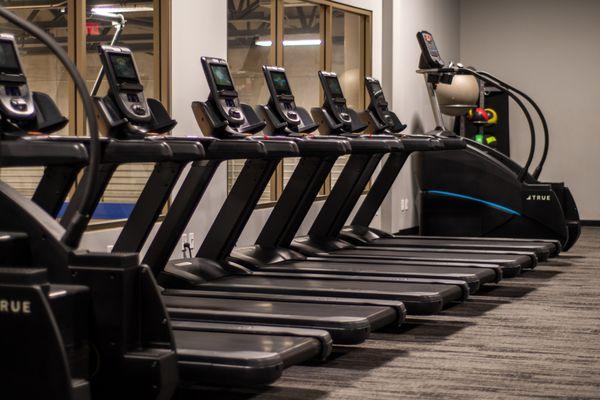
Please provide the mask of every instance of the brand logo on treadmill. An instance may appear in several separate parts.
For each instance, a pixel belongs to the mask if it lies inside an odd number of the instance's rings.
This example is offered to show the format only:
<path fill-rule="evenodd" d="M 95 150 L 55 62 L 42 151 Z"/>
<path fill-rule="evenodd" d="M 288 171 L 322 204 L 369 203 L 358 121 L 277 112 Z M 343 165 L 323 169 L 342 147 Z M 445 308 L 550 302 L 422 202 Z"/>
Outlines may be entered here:
<path fill-rule="evenodd" d="M 529 201 L 551 201 L 551 196 L 549 195 L 541 195 L 531 194 L 527 196 L 526 200 Z"/>
<path fill-rule="evenodd" d="M 31 314 L 31 302 L 23 300 L 16 300 L 4 299 L 0 298 L 0 314 Z"/>

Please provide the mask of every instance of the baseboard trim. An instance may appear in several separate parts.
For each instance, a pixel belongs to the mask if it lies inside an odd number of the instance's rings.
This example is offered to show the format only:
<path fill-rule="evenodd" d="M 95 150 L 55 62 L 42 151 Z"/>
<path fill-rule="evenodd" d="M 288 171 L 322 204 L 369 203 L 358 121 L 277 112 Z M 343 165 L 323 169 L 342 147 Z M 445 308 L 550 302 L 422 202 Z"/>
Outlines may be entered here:
<path fill-rule="evenodd" d="M 419 233 L 419 228 L 418 226 L 414 226 L 416 227 L 407 228 L 400 230 L 395 234 L 397 235 L 415 235 Z"/>
<path fill-rule="evenodd" d="M 584 226 L 589 226 L 600 227 L 600 220 L 581 220 L 581 225 Z"/>

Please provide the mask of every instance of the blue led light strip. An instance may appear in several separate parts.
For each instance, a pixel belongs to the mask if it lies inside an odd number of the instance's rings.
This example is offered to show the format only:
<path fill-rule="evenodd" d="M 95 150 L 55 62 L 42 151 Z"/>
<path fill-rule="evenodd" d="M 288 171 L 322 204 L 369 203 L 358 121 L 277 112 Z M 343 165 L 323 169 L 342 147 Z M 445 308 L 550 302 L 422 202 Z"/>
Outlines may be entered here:
<path fill-rule="evenodd" d="M 509 208 L 493 202 L 488 201 L 474 197 L 466 195 L 444 191 L 434 190 L 428 190 L 427 193 L 457 198 L 476 202 L 494 208 L 512 215 L 521 216 L 521 213 Z"/>

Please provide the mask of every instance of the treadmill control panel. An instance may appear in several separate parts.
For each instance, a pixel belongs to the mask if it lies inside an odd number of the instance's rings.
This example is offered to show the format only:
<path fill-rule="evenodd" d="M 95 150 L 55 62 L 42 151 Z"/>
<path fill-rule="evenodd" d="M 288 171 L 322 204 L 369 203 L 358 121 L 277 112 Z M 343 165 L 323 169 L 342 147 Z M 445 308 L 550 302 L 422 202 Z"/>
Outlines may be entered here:
<path fill-rule="evenodd" d="M 338 122 L 345 124 L 351 124 L 352 120 L 350 115 L 348 112 L 347 102 L 344 96 L 337 74 L 333 73 L 334 72 L 319 71 L 319 76 L 325 95 L 325 100 Z"/>
<path fill-rule="evenodd" d="M 244 114 L 241 109 L 239 96 L 235 88 L 227 62 L 223 59 L 216 58 L 202 57 L 202 64 L 211 90 L 211 94 L 221 114 L 228 122 L 233 127 L 243 125 L 246 121 Z"/>
<path fill-rule="evenodd" d="M 290 125 L 296 126 L 301 124 L 301 119 L 297 111 L 297 107 L 295 103 L 295 99 L 292 93 L 284 68 L 271 66 L 263 66 L 263 71 L 271 96 L 271 101 L 279 115 L 284 121 Z"/>
<path fill-rule="evenodd" d="M 386 99 L 381 85 L 378 79 L 370 77 L 365 77 L 365 83 L 367 91 L 370 97 L 370 102 L 368 109 L 371 113 L 373 118 L 377 120 L 378 129 L 385 129 L 389 133 L 400 133 L 407 127 L 399 119 L 396 114 L 389 109 L 389 104 Z"/>
<path fill-rule="evenodd" d="M 133 122 L 148 122 L 151 118 L 151 112 L 144 94 L 144 89 L 140 80 L 138 70 L 132 52 L 128 48 L 109 46 L 99 46 L 99 54 L 105 70 L 108 82 L 111 87 L 114 100 L 125 116 Z"/>
<path fill-rule="evenodd" d="M 389 127 L 394 127 L 395 121 L 390 114 L 389 107 L 388 109 L 389 104 L 386 99 L 380 83 L 377 79 L 370 77 L 365 77 L 365 84 L 369 95 L 371 99 L 372 110 L 374 111 L 376 115 L 383 123 Z"/>
<path fill-rule="evenodd" d="M 432 34 L 426 31 L 421 31 L 417 33 L 417 39 L 421 49 L 422 55 L 422 59 L 426 65 L 421 65 L 420 68 L 442 68 L 445 64 L 439 53 L 438 49 L 433 38 Z"/>
<path fill-rule="evenodd" d="M 35 117 L 35 110 L 31 93 L 29 89 L 16 46 L 15 40 L 13 36 L 8 34 L 0 34 L 0 107 L 3 115 L 10 119 L 29 119 Z"/>

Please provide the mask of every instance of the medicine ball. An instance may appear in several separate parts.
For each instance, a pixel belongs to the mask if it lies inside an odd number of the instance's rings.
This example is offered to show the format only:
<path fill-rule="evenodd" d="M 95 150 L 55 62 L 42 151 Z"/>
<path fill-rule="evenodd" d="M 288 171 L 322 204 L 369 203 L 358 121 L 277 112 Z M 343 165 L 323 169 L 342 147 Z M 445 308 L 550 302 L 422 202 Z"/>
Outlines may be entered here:
<path fill-rule="evenodd" d="M 477 79 L 471 75 L 455 75 L 451 84 L 438 83 L 436 92 L 442 113 L 452 116 L 457 116 L 464 115 L 468 110 L 478 103 L 479 93 L 479 85 Z"/>

